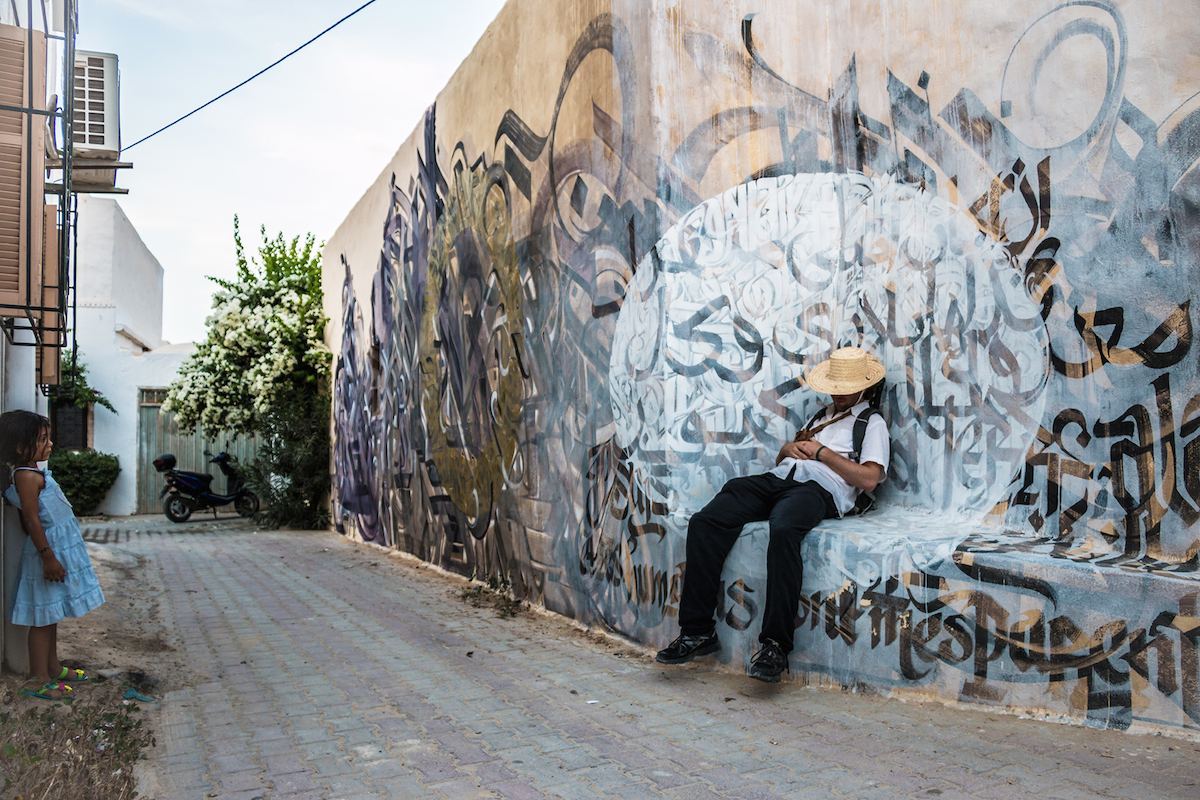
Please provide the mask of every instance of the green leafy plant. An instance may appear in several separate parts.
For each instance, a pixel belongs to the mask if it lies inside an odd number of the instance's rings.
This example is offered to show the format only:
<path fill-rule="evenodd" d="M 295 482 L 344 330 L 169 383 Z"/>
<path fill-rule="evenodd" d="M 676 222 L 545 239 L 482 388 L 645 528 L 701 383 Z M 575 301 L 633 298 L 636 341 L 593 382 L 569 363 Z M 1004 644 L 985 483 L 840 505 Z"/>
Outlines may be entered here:
<path fill-rule="evenodd" d="M 329 382 L 331 355 L 323 340 L 326 318 L 323 311 L 320 250 L 312 235 L 287 239 L 281 233 L 270 239 L 264 227 L 257 257 L 247 257 L 236 216 L 233 224 L 238 273 L 233 280 L 212 279 L 219 286 L 207 324 L 207 336 L 181 368 L 178 380 L 169 388 L 165 406 L 185 431 L 203 427 L 208 432 L 254 432 L 259 438 L 258 458 L 246 468 L 247 483 L 261 500 L 260 522 L 278 527 L 321 528 L 328 524 L 327 496 L 330 484 Z"/>
<path fill-rule="evenodd" d="M 70 405 L 86 410 L 92 405 L 98 405 L 116 414 L 116 409 L 104 395 L 90 386 L 87 379 L 88 369 L 77 350 L 71 349 L 66 351 L 63 355 L 60 374 L 60 383 L 51 390 L 51 398 L 56 405 Z"/>
<path fill-rule="evenodd" d="M 211 279 L 220 287 L 213 297 L 213 312 L 207 320 L 207 336 L 180 369 L 177 381 L 170 386 L 164 408 L 174 413 L 178 424 L 186 430 L 245 432 L 259 431 L 276 405 L 296 393 L 312 393 L 328 381 L 331 355 L 323 340 L 325 321 L 322 302 L 320 249 L 311 235 L 286 240 L 281 233 L 269 239 L 264 227 L 257 258 L 247 258 L 236 216 L 233 228 L 238 271 L 235 280 Z"/>
<path fill-rule="evenodd" d="M 324 390 L 282 397 L 261 419 L 257 458 L 247 469 L 247 483 L 260 499 L 263 506 L 258 520 L 267 526 L 306 529 L 327 528 L 329 517 L 327 498 L 330 487 L 329 395 Z"/>
<path fill-rule="evenodd" d="M 49 466 L 54 475 L 77 514 L 90 514 L 100 505 L 115 482 L 120 471 L 119 461 L 116 456 L 92 450 L 54 451 L 50 457 Z"/>

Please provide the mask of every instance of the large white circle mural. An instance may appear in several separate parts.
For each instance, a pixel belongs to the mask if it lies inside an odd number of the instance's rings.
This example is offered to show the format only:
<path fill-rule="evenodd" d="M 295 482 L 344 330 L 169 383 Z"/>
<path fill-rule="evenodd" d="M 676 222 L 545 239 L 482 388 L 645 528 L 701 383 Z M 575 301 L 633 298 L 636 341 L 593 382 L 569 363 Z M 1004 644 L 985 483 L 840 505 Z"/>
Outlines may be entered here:
<path fill-rule="evenodd" d="M 609 374 L 616 438 L 651 498 L 686 516 L 701 508 L 727 479 L 767 468 L 779 447 L 826 400 L 803 386 L 803 371 L 839 345 L 858 344 L 878 354 L 888 370 L 884 407 L 893 440 L 893 469 L 885 490 L 891 502 L 982 514 L 1002 499 L 1040 424 L 1048 362 L 1047 342 L 1038 307 L 1025 295 L 1022 279 L 1001 245 L 979 232 L 969 215 L 919 188 L 884 177 L 838 173 L 765 178 L 732 188 L 689 211 L 639 264 L 616 323 Z"/>

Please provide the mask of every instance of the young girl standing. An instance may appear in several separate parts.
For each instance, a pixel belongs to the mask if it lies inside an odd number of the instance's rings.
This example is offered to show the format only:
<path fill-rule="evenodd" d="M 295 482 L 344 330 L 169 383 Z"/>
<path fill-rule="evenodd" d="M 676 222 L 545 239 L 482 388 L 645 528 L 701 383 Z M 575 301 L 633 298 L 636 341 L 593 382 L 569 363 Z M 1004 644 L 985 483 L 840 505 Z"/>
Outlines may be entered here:
<path fill-rule="evenodd" d="M 0 414 L 0 461 L 11 467 L 11 482 L 3 496 L 19 509 L 26 536 L 23 546 L 17 591 L 11 617 L 12 624 L 29 626 L 28 646 L 30 674 L 40 686 L 22 691 L 26 696 L 48 700 L 62 699 L 72 694 L 71 683 L 89 680 L 84 670 L 67 668 L 58 661 L 56 643 L 57 623 L 66 617 L 79 617 L 104 603 L 104 597 L 71 506 L 48 470 L 40 470 L 36 463 L 48 460 L 52 447 L 48 418 L 26 411 L 12 411 Z"/>

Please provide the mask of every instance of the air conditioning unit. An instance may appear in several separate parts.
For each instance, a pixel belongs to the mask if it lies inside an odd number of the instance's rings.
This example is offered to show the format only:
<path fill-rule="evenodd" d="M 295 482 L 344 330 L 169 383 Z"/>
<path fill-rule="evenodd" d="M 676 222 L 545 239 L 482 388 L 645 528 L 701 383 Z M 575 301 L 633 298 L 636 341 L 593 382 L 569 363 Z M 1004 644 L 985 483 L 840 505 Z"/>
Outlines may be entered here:
<path fill-rule="evenodd" d="M 110 156 L 114 161 L 120 151 L 118 62 L 116 54 L 84 51 L 77 51 L 75 61 L 73 139 L 75 153 L 92 158 Z"/>
<path fill-rule="evenodd" d="M 120 153 L 119 94 L 118 61 L 116 54 L 77 50 L 74 68 L 74 102 L 72 138 L 75 156 L 81 160 L 117 161 Z M 112 191 L 116 182 L 116 169 L 81 168 L 74 171 L 72 177 L 73 188 L 79 191 Z"/>

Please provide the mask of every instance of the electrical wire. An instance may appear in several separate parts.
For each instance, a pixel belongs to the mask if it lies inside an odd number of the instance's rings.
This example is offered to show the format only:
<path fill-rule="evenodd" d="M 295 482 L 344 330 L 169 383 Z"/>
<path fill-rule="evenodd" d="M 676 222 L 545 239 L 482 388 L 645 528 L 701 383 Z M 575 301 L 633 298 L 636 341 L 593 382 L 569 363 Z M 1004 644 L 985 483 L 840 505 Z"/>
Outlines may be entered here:
<path fill-rule="evenodd" d="M 198 107 L 127 146 L 122 148 L 122 152 L 128 151 L 139 144 L 163 132 L 239 89 L 300 51 L 377 1 L 369 0 L 336 21 L 314 36 L 289 52 L 244 80 Z"/>

